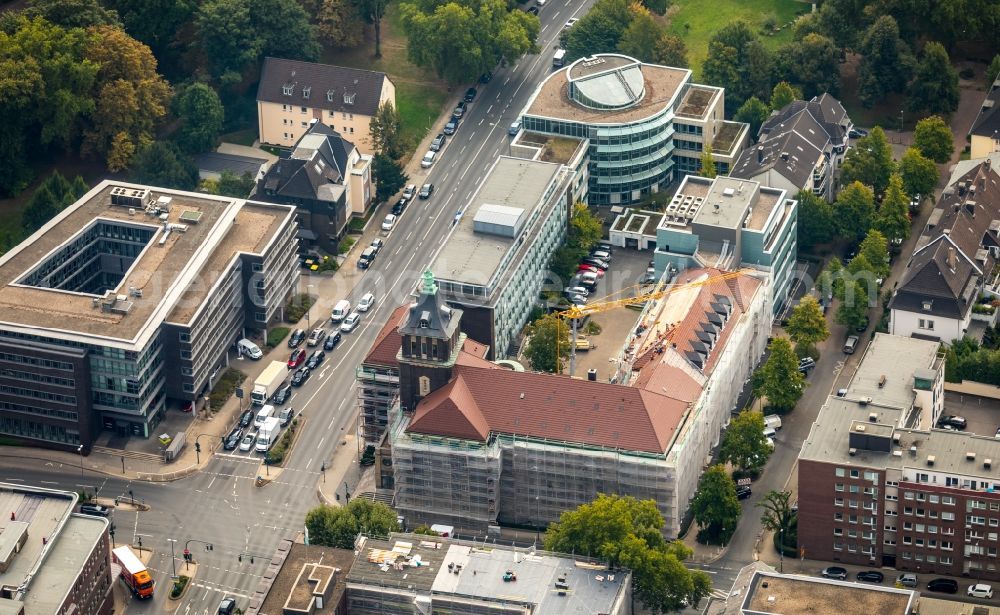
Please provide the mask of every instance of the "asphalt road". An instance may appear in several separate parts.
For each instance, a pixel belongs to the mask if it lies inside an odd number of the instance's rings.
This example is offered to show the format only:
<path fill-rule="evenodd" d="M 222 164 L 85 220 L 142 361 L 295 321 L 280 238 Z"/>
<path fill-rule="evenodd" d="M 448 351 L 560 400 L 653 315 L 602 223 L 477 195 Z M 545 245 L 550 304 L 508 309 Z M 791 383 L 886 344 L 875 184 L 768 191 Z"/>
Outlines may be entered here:
<path fill-rule="evenodd" d="M 190 546 L 200 566 L 193 585 L 176 611 L 185 615 L 213 613 L 224 595 L 236 596 L 243 608 L 278 541 L 301 531 L 305 513 L 317 504 L 315 488 L 321 477 L 319 470 L 357 425 L 355 370 L 393 308 L 405 302 L 450 229 L 455 212 L 462 210 L 497 156 L 507 152 L 508 129 L 539 83 L 550 73 L 554 42 L 567 18 L 582 15 L 594 0 L 572 2 L 551 0 L 541 14 L 540 53 L 496 71 L 491 83 L 477 86 L 480 93 L 468 109 L 458 132 L 449 140 L 436 165 L 410 179 L 413 184 L 434 183 L 436 189 L 430 200 L 413 202 L 385 240 L 386 246 L 373 265 L 360 276 L 334 276 L 334 296 L 321 296 L 321 306 L 346 296 L 355 303 L 364 292 L 375 291 L 380 301 L 328 356 L 325 362 L 295 394 L 289 404 L 306 417 L 306 426 L 281 477 L 262 489 L 254 486 L 259 461 L 255 456 L 237 452 L 217 454 L 204 472 L 173 483 L 134 483 L 80 471 L 76 466 L 40 463 L 26 468 L 23 460 L 0 457 L 0 480 L 79 490 L 84 487 L 105 497 L 126 496 L 131 488 L 136 498 L 151 506 L 149 513 L 114 512 L 117 542 L 139 543 L 156 550 L 150 566 L 159 588 L 153 601 L 130 603 L 130 612 L 163 613 L 174 565 L 181 574 L 184 564 L 181 556 L 186 540 L 213 542 L 213 551 L 206 551 L 200 542 Z M 175 540 L 175 559 L 171 562 L 169 538 Z M 264 556 L 251 563 L 244 553 Z"/>

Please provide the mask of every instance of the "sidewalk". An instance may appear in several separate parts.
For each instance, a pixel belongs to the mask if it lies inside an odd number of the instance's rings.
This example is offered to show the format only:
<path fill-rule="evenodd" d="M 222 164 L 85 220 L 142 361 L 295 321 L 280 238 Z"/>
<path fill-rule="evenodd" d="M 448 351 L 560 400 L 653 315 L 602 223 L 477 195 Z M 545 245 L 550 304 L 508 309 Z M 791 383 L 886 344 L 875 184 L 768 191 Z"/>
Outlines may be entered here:
<path fill-rule="evenodd" d="M 317 484 L 317 496 L 322 503 L 337 506 L 344 505 L 348 501 L 347 494 L 353 499 L 357 494 L 375 491 L 375 466 L 361 468 L 358 462 L 357 436 L 350 434 L 343 437 L 339 440 L 339 444 L 331 459 L 326 460 L 325 465 L 326 469 Z"/>

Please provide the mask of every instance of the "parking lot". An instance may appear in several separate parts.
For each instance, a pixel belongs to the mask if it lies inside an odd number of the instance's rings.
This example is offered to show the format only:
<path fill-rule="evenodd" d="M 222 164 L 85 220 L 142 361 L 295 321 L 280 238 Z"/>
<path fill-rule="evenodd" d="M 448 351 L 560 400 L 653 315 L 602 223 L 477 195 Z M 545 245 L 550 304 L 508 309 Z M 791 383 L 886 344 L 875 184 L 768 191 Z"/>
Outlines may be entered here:
<path fill-rule="evenodd" d="M 1000 425 L 1000 400 L 993 399 L 956 393 L 945 392 L 944 414 L 961 416 L 967 419 L 967 425 L 966 432 L 988 437 L 995 436 Z"/>

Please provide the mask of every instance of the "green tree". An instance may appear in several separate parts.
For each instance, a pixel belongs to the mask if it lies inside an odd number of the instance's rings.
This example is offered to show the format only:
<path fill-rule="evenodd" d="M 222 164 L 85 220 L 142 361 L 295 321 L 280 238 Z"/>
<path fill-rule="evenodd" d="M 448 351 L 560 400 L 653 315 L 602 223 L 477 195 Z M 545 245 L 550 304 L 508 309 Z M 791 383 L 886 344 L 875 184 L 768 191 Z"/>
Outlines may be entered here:
<path fill-rule="evenodd" d="M 653 499 L 640 501 L 630 496 L 623 496 L 599 494 L 597 500 L 561 514 L 558 522 L 550 525 L 544 536 L 544 548 L 551 552 L 585 554 L 602 559 L 614 567 L 629 568 L 633 574 L 635 594 L 646 608 L 657 614 L 675 611 L 687 604 L 695 606 L 711 592 L 711 583 L 706 573 L 685 568 L 682 562 L 691 555 L 691 551 L 679 541 L 666 542 L 662 533 L 664 521 Z"/>
<path fill-rule="evenodd" d="M 197 46 L 207 59 L 211 73 L 224 85 L 237 85 L 245 74 L 256 74 L 260 63 L 265 56 L 312 61 L 318 60 L 320 53 L 314 26 L 310 24 L 306 12 L 296 0 L 205 0 L 198 8 L 194 18 Z"/>
<path fill-rule="evenodd" d="M 800 250 L 810 250 L 818 245 L 829 243 L 834 237 L 835 230 L 834 211 L 830 203 L 815 194 L 810 190 L 802 190 L 797 194 L 798 204 L 798 239 Z"/>
<path fill-rule="evenodd" d="M 832 39 L 840 49 L 857 49 L 861 41 L 861 36 L 869 22 L 870 18 L 866 16 L 865 10 L 868 0 L 826 0 L 820 5 L 817 17 L 819 30 Z"/>
<path fill-rule="evenodd" d="M 564 365 L 563 361 L 570 356 L 570 339 L 568 326 L 560 317 L 554 314 L 547 314 L 529 325 L 528 331 L 529 337 L 524 353 L 533 370 L 554 373 L 561 373 Z"/>
<path fill-rule="evenodd" d="M 66 28 L 84 28 L 97 25 L 121 26 L 117 13 L 102 6 L 98 0 L 30 0 L 25 13 L 31 17 L 39 16 L 51 23 Z"/>
<path fill-rule="evenodd" d="M 751 96 L 737 111 L 734 117 L 735 121 L 748 123 L 750 125 L 749 132 L 752 139 L 756 141 L 761 126 L 770 115 L 771 110 L 768 106 L 755 96 Z"/>
<path fill-rule="evenodd" d="M 889 184 L 874 220 L 874 227 L 889 241 L 898 244 L 905 240 L 910 234 L 909 198 L 904 191 L 902 178 L 899 173 L 894 173 L 890 178 Z"/>
<path fill-rule="evenodd" d="M 576 203 L 573 208 L 573 214 L 570 220 L 569 241 L 571 245 L 585 252 L 589 250 L 600 241 L 603 236 L 603 223 L 584 203 Z"/>
<path fill-rule="evenodd" d="M 764 434 L 765 424 L 762 413 L 751 410 L 745 410 L 732 419 L 724 434 L 719 451 L 719 460 L 724 463 L 728 463 L 741 470 L 751 472 L 757 472 L 763 467 L 772 450 Z"/>
<path fill-rule="evenodd" d="M 686 45 L 680 37 L 670 34 L 664 31 L 656 42 L 651 57 L 651 62 L 673 67 L 685 68 L 689 65 Z"/>
<path fill-rule="evenodd" d="M 724 544 L 728 542 L 735 531 L 742 510 L 736 495 L 735 484 L 723 465 L 718 464 L 708 468 L 701 477 L 696 495 L 691 502 L 690 511 L 700 530 L 698 534 L 699 542 Z"/>
<path fill-rule="evenodd" d="M 860 50 L 863 56 L 859 71 L 858 95 L 863 105 L 867 108 L 872 107 L 890 93 L 903 91 L 913 70 L 914 60 L 908 46 L 900 39 L 898 24 L 891 16 L 883 15 L 876 20 L 865 33 Z"/>
<path fill-rule="evenodd" d="M 161 73 L 171 78 L 188 78 L 192 72 L 189 65 L 182 60 L 187 38 L 192 34 L 192 19 L 198 4 L 197 0 L 100 0 L 103 5 L 115 10 L 123 21 L 125 30 L 131 36 L 148 46 L 157 59 Z"/>
<path fill-rule="evenodd" d="M 704 177 L 713 178 L 717 176 L 717 170 L 713 155 L 712 154 L 712 147 L 710 142 L 706 141 L 703 145 L 703 149 L 700 159 L 700 165 L 699 174 Z"/>
<path fill-rule="evenodd" d="M 872 228 L 858 247 L 858 257 L 863 256 L 871 264 L 873 272 L 882 278 L 889 273 L 889 259 L 888 242 L 885 236 L 879 230 Z"/>
<path fill-rule="evenodd" d="M 931 195 L 939 178 L 939 172 L 933 161 L 927 158 L 915 147 L 909 147 L 899 162 L 899 173 L 902 178 L 905 193 L 912 197 L 920 194 L 923 199 Z"/>
<path fill-rule="evenodd" d="M 248 172 L 238 174 L 229 170 L 223 170 L 217 183 L 217 194 L 237 198 L 248 198 L 255 187 L 255 178 Z"/>
<path fill-rule="evenodd" d="M 791 492 L 770 490 L 762 500 L 756 503 L 756 507 L 764 510 L 760 519 L 764 528 L 775 533 L 781 530 L 789 531 L 794 514 L 790 507 Z"/>
<path fill-rule="evenodd" d="M 881 127 L 875 126 L 868 135 L 858 140 L 854 147 L 850 148 L 847 153 L 841 169 L 841 181 L 843 185 L 858 181 L 872 188 L 876 194 L 882 194 L 888 185 L 890 175 L 895 171 L 895 163 L 893 159 L 892 150 L 884 131 Z"/>
<path fill-rule="evenodd" d="M 838 234 L 843 238 L 852 242 L 857 241 L 866 235 L 871 227 L 875 213 L 874 204 L 874 196 L 872 190 L 858 181 L 854 181 L 840 192 L 834 207 L 834 216 L 837 223 Z"/>
<path fill-rule="evenodd" d="M 402 141 L 401 124 L 401 116 L 391 100 L 386 100 L 379 105 L 370 122 L 370 132 L 374 151 L 382 154 L 392 159 L 396 159 L 402 156 L 405 148 Z"/>
<path fill-rule="evenodd" d="M 954 139 L 950 128 L 941 117 L 936 115 L 922 119 L 917 123 L 914 134 L 913 145 L 926 157 L 940 164 L 948 163 L 954 150 Z"/>
<path fill-rule="evenodd" d="M 396 512 L 384 503 L 371 501 L 363 498 L 355 498 L 345 506 L 322 505 L 309 511 L 306 516 L 305 525 L 308 530 L 310 544 L 345 549 L 353 549 L 357 536 L 362 533 L 374 536 L 385 536 L 399 529 Z"/>
<path fill-rule="evenodd" d="M 860 329 L 867 326 L 868 320 L 868 291 L 865 284 L 857 280 L 845 280 L 845 288 L 844 297 L 840 302 L 836 315 L 836 323 L 855 329 Z"/>
<path fill-rule="evenodd" d="M 908 106 L 911 111 L 925 110 L 931 113 L 948 115 L 957 109 L 959 100 L 959 72 L 952 66 L 947 52 L 941 44 L 936 42 L 929 42 L 924 49 L 922 58 L 916 70 L 908 92 Z"/>
<path fill-rule="evenodd" d="M 354 47 L 360 44 L 364 38 L 363 22 L 356 3 L 352 0 L 298 0 L 312 18 L 318 40 L 326 46 L 335 49 L 345 49 Z"/>
<path fill-rule="evenodd" d="M 776 84 L 773 88 L 770 101 L 770 105 L 773 110 L 780 110 L 791 103 L 796 100 L 801 100 L 803 96 L 802 92 L 792 86 L 787 81 L 783 81 Z"/>
<path fill-rule="evenodd" d="M 198 170 L 191 158 L 186 155 L 172 142 L 156 141 L 151 143 L 140 147 L 132 161 L 131 170 L 131 180 L 137 183 L 184 190 L 193 190 L 198 184 Z"/>
<path fill-rule="evenodd" d="M 58 171 L 54 171 L 51 175 L 41 182 L 32 195 L 22 215 L 22 228 L 25 236 L 32 234 L 50 220 L 58 213 L 81 197 L 89 188 L 79 175 L 73 182 L 66 180 Z"/>
<path fill-rule="evenodd" d="M 512 64 L 526 54 L 538 52 L 536 41 L 541 26 L 537 16 L 521 11 L 509 11 L 504 0 L 481 0 L 473 4 L 460 4 L 454 1 L 425 7 L 415 0 L 400 4 L 402 22 L 408 34 L 407 48 L 409 59 L 419 66 L 433 69 L 438 76 L 453 84 L 473 81 L 486 71 L 492 70 L 501 58 Z"/>
<path fill-rule="evenodd" d="M 631 9 L 632 15 L 631 21 L 623 32 L 617 46 L 617 51 L 645 62 L 653 62 L 657 44 L 665 32 L 664 28 L 644 7 L 632 5 Z"/>
<path fill-rule="evenodd" d="M 818 33 L 809 33 L 802 38 L 784 46 L 775 53 L 776 62 L 780 66 L 779 73 L 800 86 L 802 91 L 800 98 L 809 99 L 825 92 L 835 95 L 839 92 L 840 81 L 839 62 L 839 50 L 831 39 Z"/>
<path fill-rule="evenodd" d="M 182 121 L 177 140 L 183 150 L 189 153 L 199 153 L 209 151 L 215 148 L 224 125 L 224 109 L 222 103 L 214 89 L 203 83 L 192 83 L 179 91 L 174 98 L 174 113 Z"/>
<path fill-rule="evenodd" d="M 1000 53 L 994 56 L 986 70 L 985 77 L 985 84 L 987 91 L 991 90 L 994 83 L 1000 76 Z"/>
<path fill-rule="evenodd" d="M 625 42 L 627 47 L 634 52 L 636 45 L 628 45 L 628 41 L 623 41 L 624 35 L 632 22 L 635 14 L 631 9 L 627 0 L 598 0 L 590 11 L 586 14 L 571 28 L 562 34 L 568 61 L 598 53 L 618 51 L 620 43 Z M 637 26 L 641 29 L 650 24 L 646 22 Z"/>
<path fill-rule="evenodd" d="M 823 312 L 816 298 L 811 295 L 804 295 L 799 303 L 792 311 L 785 329 L 792 341 L 806 349 L 815 349 L 816 344 L 827 339 L 830 335 Z"/>
<path fill-rule="evenodd" d="M 742 21 L 736 21 L 728 24 L 716 32 L 709 43 L 708 55 L 702 66 L 703 79 L 708 83 L 726 87 L 726 113 L 733 114 L 750 96 L 756 96 L 762 100 L 770 96 L 772 88 L 773 64 L 770 54 L 761 42 L 750 25 Z"/>
<path fill-rule="evenodd" d="M 409 178 L 399 162 L 381 153 L 376 153 L 373 160 L 373 180 L 376 185 L 376 202 L 380 203 L 385 201 L 397 193 L 406 183 Z"/>
<path fill-rule="evenodd" d="M 759 368 L 760 374 L 761 392 L 766 396 L 770 405 L 779 411 L 790 411 L 802 396 L 805 383 L 804 375 L 798 371 L 798 359 L 789 340 L 785 338 L 775 337 L 769 345 L 769 355 L 767 361 Z"/>
<path fill-rule="evenodd" d="M 381 21 L 385 14 L 391 0 L 353 0 L 357 11 L 365 22 L 373 26 L 375 37 L 375 58 L 381 58 Z"/>

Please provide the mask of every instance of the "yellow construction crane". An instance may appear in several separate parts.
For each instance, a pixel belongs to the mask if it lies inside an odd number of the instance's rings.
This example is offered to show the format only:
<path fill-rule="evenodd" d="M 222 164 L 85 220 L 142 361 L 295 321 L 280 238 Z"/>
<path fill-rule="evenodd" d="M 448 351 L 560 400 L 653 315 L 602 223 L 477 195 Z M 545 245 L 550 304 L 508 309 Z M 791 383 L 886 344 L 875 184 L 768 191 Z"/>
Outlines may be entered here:
<path fill-rule="evenodd" d="M 629 289 L 605 297 L 598 301 L 584 305 L 573 305 L 568 309 L 555 313 L 558 317 L 571 320 L 572 326 L 572 334 L 570 352 L 570 376 L 574 376 L 575 366 L 575 357 L 577 341 L 577 326 L 579 319 L 594 314 L 600 313 L 627 306 L 641 304 L 651 300 L 658 300 L 677 291 L 710 284 L 735 278 L 756 271 L 752 269 L 741 269 L 736 271 L 728 272 L 681 284 L 670 284 L 658 290 L 638 294 L 634 296 L 617 299 L 609 299 Z M 560 346 L 560 336 L 557 330 L 556 341 L 556 359 L 561 371 Z M 629 287 L 638 290 L 640 286 Z"/>

